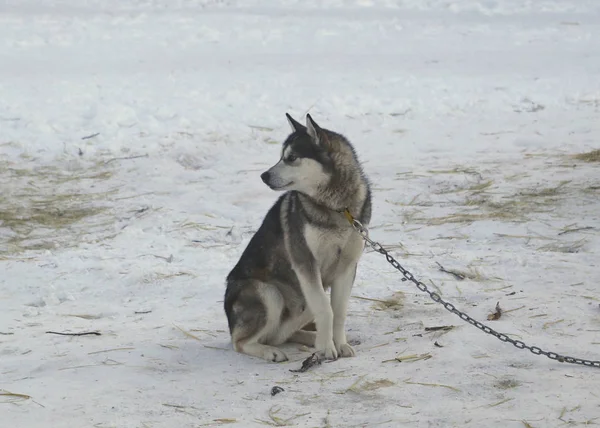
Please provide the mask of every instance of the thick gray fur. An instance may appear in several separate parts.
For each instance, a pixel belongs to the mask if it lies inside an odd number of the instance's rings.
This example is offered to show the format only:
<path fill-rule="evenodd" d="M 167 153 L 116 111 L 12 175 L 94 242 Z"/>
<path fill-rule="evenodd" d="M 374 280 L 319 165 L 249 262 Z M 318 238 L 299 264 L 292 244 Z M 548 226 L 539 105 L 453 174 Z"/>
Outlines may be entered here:
<path fill-rule="evenodd" d="M 347 341 L 344 327 L 350 294 L 355 278 L 357 264 L 365 245 L 358 233 L 352 229 L 342 213 L 347 208 L 365 227 L 371 219 L 371 193 L 370 186 L 350 142 L 342 135 L 319 127 L 308 114 L 305 127 L 286 114 L 293 131 L 284 142 L 279 162 L 260 176 L 271 189 L 285 192 L 270 209 L 259 229 L 250 241 L 237 264 L 228 275 L 224 305 L 234 350 L 274 362 L 287 360 L 285 353 L 277 347 L 288 340 L 315 347 L 321 356 L 328 359 L 354 356 L 354 351 Z M 312 321 L 316 326 L 316 332 L 302 329 Z M 331 300 L 325 293 L 331 289 Z"/>

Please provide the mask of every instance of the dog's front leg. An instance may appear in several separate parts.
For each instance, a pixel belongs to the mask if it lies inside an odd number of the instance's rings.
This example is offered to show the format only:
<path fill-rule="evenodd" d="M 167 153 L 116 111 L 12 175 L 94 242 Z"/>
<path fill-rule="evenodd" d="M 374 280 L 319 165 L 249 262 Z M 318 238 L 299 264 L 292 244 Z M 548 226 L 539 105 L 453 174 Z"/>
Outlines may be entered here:
<path fill-rule="evenodd" d="M 347 342 L 345 330 L 345 322 L 347 313 L 347 309 L 356 272 L 357 265 L 356 264 L 348 268 L 343 272 L 337 276 L 332 285 L 331 292 L 331 304 L 333 312 L 333 338 L 339 357 L 351 357 L 355 355 L 355 351 Z"/>
<path fill-rule="evenodd" d="M 320 273 L 314 261 L 311 263 L 307 263 L 295 268 L 308 308 L 314 317 L 317 332 L 316 335 L 315 346 L 318 353 L 326 359 L 337 359 L 338 354 L 335 347 L 333 337 L 333 325 L 334 315 L 328 298 L 323 287 Z"/>

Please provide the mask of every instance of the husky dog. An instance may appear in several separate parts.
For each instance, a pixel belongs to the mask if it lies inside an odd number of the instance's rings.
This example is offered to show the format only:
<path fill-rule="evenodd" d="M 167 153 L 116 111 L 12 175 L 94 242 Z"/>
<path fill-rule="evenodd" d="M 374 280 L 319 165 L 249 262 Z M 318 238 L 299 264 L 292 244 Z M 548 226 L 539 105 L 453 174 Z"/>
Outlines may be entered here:
<path fill-rule="evenodd" d="M 286 114 L 293 131 L 284 142 L 280 161 L 261 175 L 262 181 L 275 191 L 286 191 L 269 210 L 261 226 L 252 238 L 237 264 L 228 275 L 224 304 L 234 349 L 238 352 L 276 362 L 288 360 L 286 354 L 276 346 L 289 340 L 316 348 L 319 356 L 326 359 L 355 356 L 354 350 L 347 342 L 344 323 L 358 262 L 365 245 L 361 237 L 349 224 L 343 213 L 345 208 L 366 227 L 371 219 L 371 195 L 370 186 L 350 142 L 342 135 L 319 127 L 308 114 L 305 127 Z M 312 321 L 316 326 L 316 332 L 302 329 Z M 331 289 L 331 301 L 327 297 L 326 289 Z"/>

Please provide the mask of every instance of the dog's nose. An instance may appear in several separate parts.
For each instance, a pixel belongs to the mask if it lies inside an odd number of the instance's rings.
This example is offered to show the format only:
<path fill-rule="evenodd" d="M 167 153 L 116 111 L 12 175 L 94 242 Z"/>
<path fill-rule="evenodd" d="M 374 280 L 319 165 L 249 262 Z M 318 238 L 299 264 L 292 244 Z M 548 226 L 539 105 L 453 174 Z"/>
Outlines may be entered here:
<path fill-rule="evenodd" d="M 270 179 L 270 175 L 269 171 L 267 171 L 263 173 L 262 172 L 261 177 L 262 181 L 267 184 L 268 183 Z"/>

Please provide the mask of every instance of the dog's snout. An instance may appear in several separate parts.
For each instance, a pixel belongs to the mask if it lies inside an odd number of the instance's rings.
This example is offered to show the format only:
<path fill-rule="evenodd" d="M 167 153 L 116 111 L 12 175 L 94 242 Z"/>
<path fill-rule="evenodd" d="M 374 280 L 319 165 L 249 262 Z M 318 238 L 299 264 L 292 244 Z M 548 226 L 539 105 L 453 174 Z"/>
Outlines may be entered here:
<path fill-rule="evenodd" d="M 262 172 L 261 177 L 262 181 L 267 184 L 270 180 L 270 173 L 271 172 L 267 171 L 263 173 Z"/>

